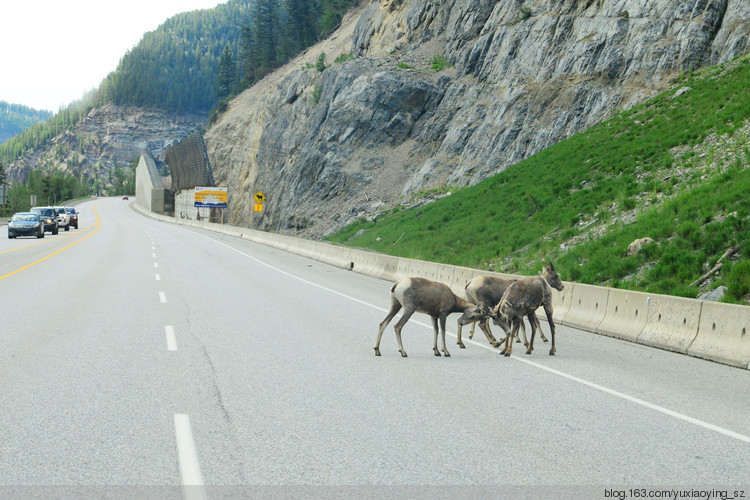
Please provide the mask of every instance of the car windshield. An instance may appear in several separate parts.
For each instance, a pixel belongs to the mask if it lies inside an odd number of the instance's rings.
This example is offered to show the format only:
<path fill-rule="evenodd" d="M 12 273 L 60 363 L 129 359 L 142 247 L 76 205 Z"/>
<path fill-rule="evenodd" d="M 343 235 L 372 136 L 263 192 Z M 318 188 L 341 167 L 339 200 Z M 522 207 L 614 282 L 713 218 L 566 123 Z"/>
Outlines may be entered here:
<path fill-rule="evenodd" d="M 57 210 L 56 208 L 56 213 L 59 214 L 65 214 L 66 212 L 64 208 L 58 208 Z"/>
<path fill-rule="evenodd" d="M 74 208 L 66 208 L 65 211 L 70 214 L 74 214 L 76 213 Z"/>
<path fill-rule="evenodd" d="M 14 222 L 33 222 L 38 221 L 38 216 L 33 214 L 15 214 L 12 218 L 13 223 Z"/>
<path fill-rule="evenodd" d="M 55 215 L 54 209 L 50 208 L 33 208 L 32 211 L 36 212 L 43 216 L 46 216 Z"/>

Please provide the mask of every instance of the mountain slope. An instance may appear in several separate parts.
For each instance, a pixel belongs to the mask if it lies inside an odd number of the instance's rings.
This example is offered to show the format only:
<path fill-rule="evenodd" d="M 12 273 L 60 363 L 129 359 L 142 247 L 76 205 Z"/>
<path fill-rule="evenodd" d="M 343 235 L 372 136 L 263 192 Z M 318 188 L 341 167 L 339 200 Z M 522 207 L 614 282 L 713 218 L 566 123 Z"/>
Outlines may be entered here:
<path fill-rule="evenodd" d="M 402 256 L 523 274 L 535 274 L 542 259 L 552 260 L 566 280 L 693 297 L 722 285 L 729 287 L 726 301 L 750 303 L 750 185 L 750 87 L 750 54 L 724 64 L 695 73 L 659 96 L 533 156 L 476 186 L 465 188 L 425 206 L 395 211 L 372 222 L 361 221 L 331 237 L 333 241 Z M 638 253 L 630 255 L 629 244 L 640 237 L 653 239 Z"/>
<path fill-rule="evenodd" d="M 740 0 L 702 0 L 689 3 L 591 0 L 586 2 L 529 1 L 522 4 L 491 1 L 383 0 L 364 3 L 335 36 L 347 48 L 333 53 L 317 45 L 270 77 L 264 91 L 250 89 L 237 97 L 205 138 L 217 180 L 233 190 L 229 219 L 236 224 L 318 238 L 340 229 L 361 216 L 389 209 L 426 190 L 475 184 L 550 146 L 592 126 L 663 91 L 682 74 L 707 64 L 729 60 L 749 48 L 750 5 Z M 252 195 L 263 190 L 268 200 L 261 216 L 252 212 Z M 306 65 L 325 52 L 329 66 L 322 72 Z M 348 51 L 355 57 L 331 64 L 331 60 Z"/>
<path fill-rule="evenodd" d="M 12 137 L 22 132 L 34 124 L 47 120 L 52 116 L 51 112 L 43 110 L 36 110 L 26 106 L 8 103 L 4 101 L 0 101 L 0 145 Z"/>

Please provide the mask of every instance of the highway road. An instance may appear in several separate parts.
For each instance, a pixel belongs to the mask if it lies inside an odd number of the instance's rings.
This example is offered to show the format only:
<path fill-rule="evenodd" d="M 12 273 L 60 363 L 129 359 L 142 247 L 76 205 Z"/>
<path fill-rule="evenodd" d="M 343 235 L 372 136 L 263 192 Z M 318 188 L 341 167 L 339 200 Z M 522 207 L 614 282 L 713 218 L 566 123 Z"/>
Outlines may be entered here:
<path fill-rule="evenodd" d="M 455 345 L 456 315 L 448 317 L 450 358 L 433 356 L 430 318 L 417 313 L 403 329 L 407 359 L 398 354 L 392 322 L 384 334 L 379 358 L 373 350 L 379 323 L 387 312 L 391 284 L 233 237 L 153 220 L 131 209 L 132 200 L 93 199 L 80 205 L 80 229 L 40 239 L 0 239 L 0 495 L 101 496 L 136 492 L 145 497 L 279 496 L 300 497 L 542 497 L 634 497 L 665 490 L 704 492 L 750 492 L 750 372 L 736 368 L 558 326 L 557 356 L 547 356 L 548 344 L 539 343 L 530 357 L 520 348 L 508 359 L 487 345 L 481 332 L 461 350 Z"/>

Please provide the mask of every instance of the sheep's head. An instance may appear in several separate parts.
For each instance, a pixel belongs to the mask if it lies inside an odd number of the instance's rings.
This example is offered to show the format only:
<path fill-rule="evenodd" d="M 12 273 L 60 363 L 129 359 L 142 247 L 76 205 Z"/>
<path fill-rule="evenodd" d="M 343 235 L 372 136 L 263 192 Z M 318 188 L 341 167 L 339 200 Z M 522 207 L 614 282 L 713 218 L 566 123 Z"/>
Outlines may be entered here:
<path fill-rule="evenodd" d="M 489 309 L 487 309 L 483 304 L 479 304 L 472 308 L 466 309 L 463 313 L 458 320 L 458 324 L 462 326 L 487 318 L 491 314 Z"/>
<path fill-rule="evenodd" d="M 563 283 L 562 283 L 558 274 L 555 270 L 553 264 L 547 263 L 543 261 L 544 269 L 540 274 L 551 287 L 559 291 L 563 291 L 564 287 Z"/>
<path fill-rule="evenodd" d="M 503 298 L 492 310 L 492 314 L 491 315 L 495 324 L 500 324 L 499 321 L 503 321 L 508 322 L 514 313 L 512 304 Z"/>

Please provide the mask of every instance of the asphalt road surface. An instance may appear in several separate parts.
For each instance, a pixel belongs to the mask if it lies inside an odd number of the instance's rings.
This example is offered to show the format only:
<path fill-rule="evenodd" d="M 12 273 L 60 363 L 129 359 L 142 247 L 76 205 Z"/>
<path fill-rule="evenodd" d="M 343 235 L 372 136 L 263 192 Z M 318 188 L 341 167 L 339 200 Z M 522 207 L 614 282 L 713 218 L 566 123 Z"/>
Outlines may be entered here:
<path fill-rule="evenodd" d="M 373 352 L 378 326 L 389 306 L 389 283 L 235 238 L 156 221 L 133 211 L 130 200 L 96 199 L 80 204 L 80 228 L 38 239 L 0 239 L 0 496 L 77 496 L 210 497 L 235 496 L 276 497 L 538 497 L 668 498 L 667 491 L 750 497 L 750 375 L 748 371 L 558 326 L 557 356 L 547 356 L 548 345 L 539 341 L 530 357 L 518 345 L 509 359 L 488 345 L 480 331 L 464 350 L 455 345 L 456 314 L 448 318 L 450 358 L 433 356 L 430 318 L 417 313 L 402 330 L 407 359 L 398 354 L 392 321 L 384 334 L 379 358 Z"/>

